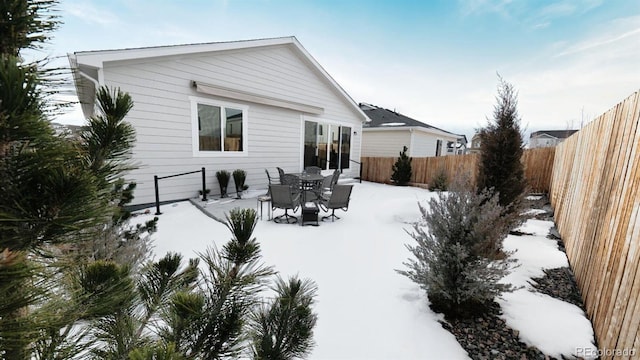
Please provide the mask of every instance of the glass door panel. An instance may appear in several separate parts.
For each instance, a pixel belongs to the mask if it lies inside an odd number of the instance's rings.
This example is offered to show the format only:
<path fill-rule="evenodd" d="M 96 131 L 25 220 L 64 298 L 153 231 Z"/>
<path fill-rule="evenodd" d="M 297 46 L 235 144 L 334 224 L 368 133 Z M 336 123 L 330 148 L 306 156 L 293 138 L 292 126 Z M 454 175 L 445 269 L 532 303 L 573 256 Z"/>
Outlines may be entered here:
<path fill-rule="evenodd" d="M 304 164 L 303 168 L 310 166 L 320 166 L 318 160 L 317 132 L 318 124 L 315 122 L 305 121 L 304 149 Z"/>
<path fill-rule="evenodd" d="M 350 167 L 350 157 L 351 127 L 332 125 L 310 121 L 305 121 L 304 136 L 303 167 L 313 166 L 317 166 L 324 170 L 342 169 L 346 169 Z"/>
<path fill-rule="evenodd" d="M 340 157 L 341 169 L 348 169 L 350 166 L 350 149 L 351 131 L 351 127 L 341 127 L 340 150 Z"/>
<path fill-rule="evenodd" d="M 328 155 L 328 147 L 329 125 L 320 123 L 318 123 L 317 147 L 318 147 L 318 166 L 323 169 L 327 169 Z"/>
<path fill-rule="evenodd" d="M 330 130 L 330 139 L 331 139 L 329 152 L 330 150 L 329 163 L 329 169 L 337 169 L 339 162 L 339 136 L 340 138 L 339 126 L 332 125 L 334 126 L 329 126 Z"/>

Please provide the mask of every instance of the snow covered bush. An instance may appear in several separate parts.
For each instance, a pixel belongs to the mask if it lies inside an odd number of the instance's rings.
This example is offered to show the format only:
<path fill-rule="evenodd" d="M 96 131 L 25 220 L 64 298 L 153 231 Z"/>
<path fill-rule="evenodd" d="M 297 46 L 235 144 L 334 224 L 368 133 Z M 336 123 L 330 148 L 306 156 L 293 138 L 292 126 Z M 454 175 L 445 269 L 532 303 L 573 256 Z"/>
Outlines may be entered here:
<path fill-rule="evenodd" d="M 454 180 L 451 193 L 439 193 L 437 198 L 430 199 L 428 208 L 419 205 L 423 222 L 414 224 L 413 231 L 409 233 L 416 241 L 416 245 L 406 245 L 414 257 L 403 263 L 409 270 L 397 270 L 425 290 L 434 310 L 450 316 L 467 316 L 481 311 L 503 292 L 512 290 L 510 285 L 498 282 L 508 273 L 511 262 L 502 250 L 502 242 L 510 230 L 507 222 L 501 215 L 503 208 L 499 205 L 497 196 L 485 191 L 477 193 L 467 178 Z"/>

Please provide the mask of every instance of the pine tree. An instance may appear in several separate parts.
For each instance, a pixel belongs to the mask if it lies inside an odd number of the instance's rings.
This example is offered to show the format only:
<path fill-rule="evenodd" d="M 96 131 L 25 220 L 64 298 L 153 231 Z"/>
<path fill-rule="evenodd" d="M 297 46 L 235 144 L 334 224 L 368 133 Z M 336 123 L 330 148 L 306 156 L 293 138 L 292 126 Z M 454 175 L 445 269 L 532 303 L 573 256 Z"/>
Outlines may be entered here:
<path fill-rule="evenodd" d="M 125 207 L 133 200 L 133 193 L 136 187 L 134 182 L 126 183 L 122 176 L 134 167 L 130 162 L 130 155 L 135 139 L 135 130 L 125 119 L 134 104 L 129 94 L 117 89 L 102 87 L 96 93 L 98 113 L 89 119 L 89 123 L 80 134 L 80 148 L 86 159 L 89 167 L 100 183 L 101 188 L 109 189 L 110 193 L 105 199 L 104 209 L 112 214 L 110 223 L 103 225 L 100 234 L 89 241 L 83 249 L 86 256 L 94 260 L 101 259 L 113 260 L 121 264 L 128 264 L 135 267 L 143 262 L 149 253 L 149 236 L 156 230 L 157 218 L 136 226 L 128 225 L 131 214 Z"/>
<path fill-rule="evenodd" d="M 404 263 L 409 270 L 397 271 L 417 284 L 426 291 L 433 309 L 448 316 L 469 316 L 482 311 L 498 296 L 503 292 L 511 290 L 510 286 L 499 282 L 508 272 L 510 262 L 502 252 L 502 242 L 509 230 L 508 224 L 501 215 L 503 209 L 498 203 L 497 196 L 485 191 L 478 194 L 467 179 L 458 178 L 453 182 L 450 193 L 439 193 L 437 198 L 430 199 L 428 209 L 419 205 L 424 223 L 416 223 L 411 234 L 417 244 L 406 246 L 414 257 Z"/>
<path fill-rule="evenodd" d="M 395 163 L 392 168 L 392 174 L 391 178 L 393 182 L 397 185 L 403 186 L 408 184 L 411 180 L 412 172 L 411 163 L 412 159 L 408 157 L 406 153 L 408 149 L 405 145 L 403 151 L 399 153 L 399 157 Z"/>
<path fill-rule="evenodd" d="M 277 297 L 265 305 L 259 296 L 274 273 L 273 269 L 261 263 L 260 246 L 256 239 L 252 237 L 257 221 L 255 209 L 233 209 L 223 222 L 234 236 L 221 249 L 211 248 L 199 257 L 205 265 L 197 287 L 175 292 L 160 305 L 157 312 L 162 320 L 159 325 L 157 338 L 142 344 L 129 352 L 132 358 L 148 359 L 170 355 L 172 359 L 188 358 L 207 359 L 234 359 L 250 353 L 257 359 L 289 359 L 306 355 L 313 345 L 312 335 L 317 316 L 311 311 L 317 287 L 309 280 L 300 280 L 294 277 L 286 283 L 280 279 L 276 280 L 274 288 Z"/>
<path fill-rule="evenodd" d="M 41 48 L 59 22 L 50 14 L 57 2 L 38 0 L 26 1 L 12 0 L 0 2 L 0 141 L 0 249 L 0 293 L 10 295 L 0 297 L 0 357 L 7 359 L 30 359 L 32 346 L 45 334 L 68 320 L 64 312 L 52 310 L 45 305 L 58 295 L 60 275 L 59 268 L 60 262 L 56 255 L 60 244 L 77 244 L 93 234 L 92 229 L 106 218 L 98 200 L 102 191 L 74 145 L 54 135 L 48 120 L 48 110 L 54 107 L 50 98 L 51 72 L 41 66 L 46 60 L 26 64 L 21 58 L 22 50 Z"/>
<path fill-rule="evenodd" d="M 498 89 L 497 103 L 494 107 L 493 118 L 487 126 L 480 131 L 481 147 L 481 155 L 478 173 L 478 190 L 489 189 L 499 195 L 499 204 L 505 208 L 505 214 L 518 215 L 526 188 L 526 182 L 524 178 L 524 169 L 521 160 L 523 152 L 523 143 L 520 125 L 520 120 L 517 110 L 517 94 L 513 86 L 500 78 Z"/>
<path fill-rule="evenodd" d="M 286 283 L 282 278 L 277 278 L 274 290 L 277 295 L 273 301 L 252 315 L 250 338 L 252 343 L 252 354 L 254 360 L 288 360 L 304 357 L 314 346 L 312 335 L 317 319 L 317 315 L 313 313 L 311 308 L 317 288 L 311 280 L 301 280 L 293 276 Z"/>

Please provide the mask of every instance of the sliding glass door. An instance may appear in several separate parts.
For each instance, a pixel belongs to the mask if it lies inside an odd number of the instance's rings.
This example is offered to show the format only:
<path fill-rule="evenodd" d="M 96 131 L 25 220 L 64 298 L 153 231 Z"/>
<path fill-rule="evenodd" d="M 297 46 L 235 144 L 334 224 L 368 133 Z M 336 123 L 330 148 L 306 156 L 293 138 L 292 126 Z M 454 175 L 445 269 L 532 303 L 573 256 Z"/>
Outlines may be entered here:
<path fill-rule="evenodd" d="M 320 122 L 305 121 L 304 150 L 304 167 L 311 166 L 317 166 L 324 170 L 341 169 L 347 169 L 350 165 L 350 151 L 351 129 L 350 127 L 324 123 Z"/>

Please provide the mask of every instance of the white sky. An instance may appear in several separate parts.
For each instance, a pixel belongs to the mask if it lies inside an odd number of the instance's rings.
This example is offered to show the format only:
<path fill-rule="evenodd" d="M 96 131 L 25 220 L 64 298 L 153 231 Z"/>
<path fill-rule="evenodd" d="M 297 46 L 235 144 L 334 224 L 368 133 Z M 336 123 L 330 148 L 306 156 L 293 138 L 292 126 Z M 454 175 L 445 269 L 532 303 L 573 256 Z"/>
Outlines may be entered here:
<path fill-rule="evenodd" d="M 475 128 L 485 125 L 494 108 L 498 72 L 519 91 L 519 112 L 528 131 L 575 128 L 601 114 L 640 88 L 640 2 L 633 0 L 560 0 L 539 2 L 535 0 L 374 1 L 197 0 L 189 1 L 113 0 L 62 0 L 59 13 L 64 23 L 56 33 L 48 54 L 59 56 L 76 51 L 237 40 L 294 35 L 356 102 L 365 102 L 391 109 L 432 125 L 471 137 Z M 66 123 L 80 123 L 84 120 L 78 109 L 57 120 Z"/>

